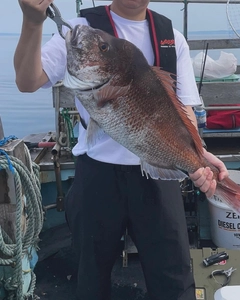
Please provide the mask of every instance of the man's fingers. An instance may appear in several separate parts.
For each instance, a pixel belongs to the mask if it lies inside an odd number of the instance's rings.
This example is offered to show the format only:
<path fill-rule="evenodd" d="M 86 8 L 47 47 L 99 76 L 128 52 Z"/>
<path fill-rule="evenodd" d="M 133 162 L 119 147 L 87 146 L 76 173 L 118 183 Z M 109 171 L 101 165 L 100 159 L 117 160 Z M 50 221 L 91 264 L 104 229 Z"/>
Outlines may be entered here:
<path fill-rule="evenodd" d="M 214 194 L 216 189 L 216 184 L 217 186 L 216 180 L 212 180 L 210 184 L 210 186 L 207 192 L 205 193 L 207 198 L 211 198 Z"/>

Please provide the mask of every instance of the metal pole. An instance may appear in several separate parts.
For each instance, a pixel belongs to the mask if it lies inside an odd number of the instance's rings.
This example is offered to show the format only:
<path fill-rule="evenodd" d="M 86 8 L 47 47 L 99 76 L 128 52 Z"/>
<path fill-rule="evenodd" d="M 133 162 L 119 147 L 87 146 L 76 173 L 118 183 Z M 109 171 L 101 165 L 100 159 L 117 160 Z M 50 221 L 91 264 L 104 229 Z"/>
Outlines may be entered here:
<path fill-rule="evenodd" d="M 82 5 L 82 1 L 80 0 L 76 0 L 76 9 L 77 17 L 80 17 L 80 6 Z"/>
<path fill-rule="evenodd" d="M 183 29 L 183 33 L 186 40 L 188 39 L 188 0 L 184 0 L 184 18 L 183 22 L 184 20 Z"/>
<path fill-rule="evenodd" d="M 1 117 L 0 118 L 0 140 L 4 139 L 4 133 L 2 124 Z"/>

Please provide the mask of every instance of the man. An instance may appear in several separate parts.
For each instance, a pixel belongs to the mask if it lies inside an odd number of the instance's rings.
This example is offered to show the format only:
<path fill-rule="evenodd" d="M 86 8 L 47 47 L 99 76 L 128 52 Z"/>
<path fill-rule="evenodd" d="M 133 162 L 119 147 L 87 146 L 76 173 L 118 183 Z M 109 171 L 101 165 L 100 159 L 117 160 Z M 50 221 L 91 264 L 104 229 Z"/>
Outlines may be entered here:
<path fill-rule="evenodd" d="M 99 140 L 92 148 L 88 149 L 85 142 L 86 131 L 80 124 L 78 144 L 73 148 L 73 154 L 78 156 L 74 183 L 66 200 L 66 214 L 68 223 L 73 236 L 73 242 L 78 259 L 78 277 L 77 300 L 111 300 L 111 271 L 119 251 L 120 240 L 126 228 L 137 246 L 150 300 L 195 300 L 194 280 L 191 271 L 187 230 L 181 194 L 178 181 L 165 181 L 148 179 L 142 176 L 139 165 L 139 159 L 133 154 L 106 135 Z M 187 44 L 183 36 L 177 31 L 172 29 L 170 20 L 148 10 L 149 0 L 113 0 L 110 6 L 94 10 L 81 12 L 84 18 L 77 18 L 69 21 L 72 26 L 80 23 L 106 29 L 118 37 L 128 39 L 142 50 L 150 65 L 158 65 L 168 71 L 176 70 L 178 86 L 177 93 L 180 99 L 187 107 L 189 117 L 196 126 L 196 120 L 191 106 L 200 104 Z M 46 17 L 45 12 L 52 0 L 19 0 L 23 13 L 22 33 L 15 53 L 14 62 L 16 73 L 16 82 L 21 92 L 33 92 L 42 87 L 50 87 L 59 80 L 63 79 L 66 67 L 66 51 L 64 41 L 57 33 L 41 50 L 42 25 Z M 210 198 L 214 193 L 217 184 L 212 178 L 212 173 L 209 168 L 201 168 L 189 177 Z M 212 154 L 204 150 L 204 156 L 220 169 L 220 180 L 229 175 L 224 164 Z M 154 35 L 166 38 L 172 41 L 175 46 L 166 50 L 154 42 Z M 77 99 L 76 105 L 86 124 L 90 117 Z"/>

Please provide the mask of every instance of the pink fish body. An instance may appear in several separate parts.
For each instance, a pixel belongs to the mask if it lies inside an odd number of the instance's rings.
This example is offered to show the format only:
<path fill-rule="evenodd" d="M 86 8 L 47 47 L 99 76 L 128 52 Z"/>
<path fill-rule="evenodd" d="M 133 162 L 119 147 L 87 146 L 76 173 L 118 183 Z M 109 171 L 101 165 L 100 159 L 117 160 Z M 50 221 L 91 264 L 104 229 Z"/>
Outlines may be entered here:
<path fill-rule="evenodd" d="M 191 173 L 202 167 L 209 166 L 213 172 L 217 183 L 216 195 L 238 212 L 240 212 L 240 187 L 229 178 L 219 181 L 218 178 L 219 170 L 204 158 L 202 144 L 197 130 L 188 117 L 184 106 L 177 97 L 174 89 L 175 83 L 171 75 L 167 72 L 163 71 L 156 67 L 149 66 L 143 54 L 138 48 L 128 41 L 116 38 L 100 30 L 79 24 L 73 30 L 68 32 L 66 37 L 67 59 L 67 69 L 64 84 L 75 91 L 76 96 L 88 112 L 90 116 L 88 127 L 87 139 L 90 146 L 94 144 L 99 136 L 105 132 L 111 137 L 139 157 L 143 172 L 155 179 L 172 180 L 182 180 L 187 176 L 186 172 Z"/>

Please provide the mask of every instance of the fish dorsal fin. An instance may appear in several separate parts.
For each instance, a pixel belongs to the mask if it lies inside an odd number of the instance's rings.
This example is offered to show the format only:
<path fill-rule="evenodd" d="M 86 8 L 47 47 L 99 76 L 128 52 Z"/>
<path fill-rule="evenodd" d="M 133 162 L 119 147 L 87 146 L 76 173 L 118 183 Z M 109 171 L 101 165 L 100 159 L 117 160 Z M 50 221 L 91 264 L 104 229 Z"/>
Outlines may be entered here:
<path fill-rule="evenodd" d="M 141 160 L 141 168 L 143 176 L 145 172 L 146 175 L 148 179 L 148 174 L 151 178 L 155 179 L 168 180 L 178 180 L 180 181 L 189 176 L 180 170 L 176 169 L 168 169 L 163 167 L 163 168 L 156 167 L 151 165 L 146 162 Z"/>
<path fill-rule="evenodd" d="M 117 86 L 111 85 L 111 82 L 108 83 L 94 93 L 94 97 L 98 100 L 98 105 L 99 107 L 103 107 L 108 101 L 114 100 L 120 97 L 125 97 L 128 93 L 131 83 L 129 85 L 123 86 Z"/>
<path fill-rule="evenodd" d="M 175 75 L 166 71 L 162 70 L 158 67 L 153 66 L 152 69 L 155 73 L 161 82 L 170 99 L 175 107 L 184 124 L 191 135 L 193 139 L 195 146 L 197 152 L 199 156 L 202 156 L 203 152 L 203 148 L 202 144 L 198 131 L 189 118 L 188 115 L 187 111 L 184 105 L 179 99 L 176 94 L 175 89 L 174 91 L 176 81 L 171 76 L 171 75 Z"/>
<path fill-rule="evenodd" d="M 99 126 L 96 121 L 95 121 L 91 118 L 90 117 L 89 123 L 87 127 L 86 141 L 87 143 L 88 149 L 92 148 L 97 142 L 98 140 L 102 138 L 102 137 L 105 133 L 103 129 L 99 127 Z"/>

